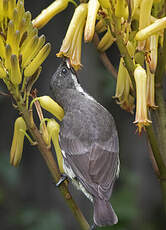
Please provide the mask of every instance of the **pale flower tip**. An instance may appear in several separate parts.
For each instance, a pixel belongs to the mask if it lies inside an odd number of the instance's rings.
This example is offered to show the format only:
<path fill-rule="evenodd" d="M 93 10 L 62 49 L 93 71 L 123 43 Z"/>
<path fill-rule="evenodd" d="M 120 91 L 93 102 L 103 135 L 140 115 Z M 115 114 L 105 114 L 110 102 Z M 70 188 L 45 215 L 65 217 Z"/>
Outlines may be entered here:
<path fill-rule="evenodd" d="M 81 69 L 82 68 L 82 64 L 80 63 L 73 63 L 72 60 L 70 60 L 71 64 L 75 71 L 77 71 Z"/>
<path fill-rule="evenodd" d="M 140 121 L 136 120 L 132 123 L 136 124 L 136 125 L 138 129 L 137 130 L 140 135 L 142 131 L 142 128 L 145 132 L 145 128 L 151 124 L 153 122 L 151 121 L 147 119 L 148 120 L 138 120 Z"/>
<path fill-rule="evenodd" d="M 89 31 L 88 29 L 84 35 L 84 42 L 87 43 L 91 42 L 93 38 L 94 32 L 91 32 L 90 28 Z"/>
<path fill-rule="evenodd" d="M 61 58 L 62 57 L 66 56 L 65 55 L 64 53 L 60 51 L 60 52 L 57 53 L 56 56 Z"/>

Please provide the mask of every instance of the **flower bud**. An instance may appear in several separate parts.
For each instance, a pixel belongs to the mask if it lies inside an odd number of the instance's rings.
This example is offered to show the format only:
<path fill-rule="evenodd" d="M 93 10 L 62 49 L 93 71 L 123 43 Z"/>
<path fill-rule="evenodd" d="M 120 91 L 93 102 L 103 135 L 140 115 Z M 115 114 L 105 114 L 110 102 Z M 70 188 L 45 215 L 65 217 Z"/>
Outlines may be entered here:
<path fill-rule="evenodd" d="M 155 103 L 155 74 L 150 71 L 150 67 L 146 61 L 147 77 L 147 106 L 153 108 L 151 109 L 156 109 L 157 107 Z"/>
<path fill-rule="evenodd" d="M 64 173 L 63 164 L 63 159 L 61 151 L 59 144 L 59 137 L 60 125 L 53 119 L 49 119 L 47 124 L 47 128 L 49 135 L 50 141 L 51 143 L 51 138 L 55 149 L 58 163 L 59 168 L 61 173 Z"/>
<path fill-rule="evenodd" d="M 12 20 L 10 20 L 8 24 L 7 39 L 6 43 L 9 44 L 12 50 L 12 54 L 16 54 L 18 56 L 19 45 L 20 39 L 20 33 L 17 29 L 15 32 L 14 24 Z"/>
<path fill-rule="evenodd" d="M 67 8 L 69 1 L 70 0 L 57 0 L 55 1 L 49 6 L 41 12 L 39 16 L 33 20 L 33 26 L 38 28 L 40 29 L 48 23 L 54 16 Z"/>
<path fill-rule="evenodd" d="M 13 16 L 13 10 L 16 6 L 16 0 L 8 0 L 8 16 L 10 20 Z"/>
<path fill-rule="evenodd" d="M 18 0 L 17 3 L 17 9 L 16 7 L 18 15 L 17 20 L 17 22 L 15 24 L 15 29 L 18 30 L 19 30 L 21 22 L 24 16 L 25 11 L 24 6 L 24 2 L 21 0 L 20 1 Z"/>
<path fill-rule="evenodd" d="M 11 55 L 12 53 L 11 46 L 7 44 L 5 48 L 5 66 L 8 71 L 9 72 L 10 72 L 11 66 Z"/>
<path fill-rule="evenodd" d="M 165 28 L 166 28 L 166 17 L 164 17 L 162 18 L 157 20 L 153 23 L 141 30 L 137 32 L 137 33 L 135 37 L 136 40 L 141 41 L 146 39 L 150 36 L 157 33 L 158 32 Z"/>
<path fill-rule="evenodd" d="M 140 4 L 140 11 L 139 26 L 139 30 L 144 28 L 150 24 L 151 9 L 152 9 L 153 0 L 142 0 Z"/>
<path fill-rule="evenodd" d="M 141 0 L 133 0 L 131 1 L 132 5 L 132 15 L 134 15 L 136 10 L 139 8 Z"/>
<path fill-rule="evenodd" d="M 41 96 L 43 97 L 39 97 L 38 99 L 41 106 L 41 107 L 51 113 L 61 121 L 63 119 L 64 115 L 64 111 L 61 106 L 56 103 L 53 99 L 48 96 Z"/>
<path fill-rule="evenodd" d="M 100 41 L 97 47 L 97 48 L 100 52 L 104 52 L 105 51 L 112 45 L 115 40 L 115 39 L 112 35 L 110 30 L 108 26 L 108 30 L 107 31 Z"/>
<path fill-rule="evenodd" d="M 33 37 L 32 38 L 27 45 L 28 46 L 23 46 L 25 47 L 21 50 L 22 60 L 22 67 L 25 68 L 27 61 L 28 58 L 29 60 L 29 56 L 33 53 L 35 48 L 36 48 L 38 41 L 38 36 L 36 35 Z"/>
<path fill-rule="evenodd" d="M 30 63 L 39 52 L 42 48 L 45 42 L 45 37 L 46 36 L 42 35 L 40 37 L 36 39 L 33 51 L 30 53 L 29 54 L 26 59 L 24 57 L 24 63 L 22 63 L 22 66 L 27 66 L 29 63 L 30 65 Z"/>
<path fill-rule="evenodd" d="M 98 10 L 100 5 L 98 1 L 99 0 L 89 0 L 88 5 L 88 13 L 85 27 L 84 34 L 84 41 L 86 42 L 90 42 L 92 39 L 94 35 L 95 28 L 95 24 Z"/>
<path fill-rule="evenodd" d="M 149 66 L 151 73 L 155 73 L 157 65 L 158 53 L 158 41 L 159 35 L 157 34 L 153 35 L 150 37 L 150 61 Z"/>
<path fill-rule="evenodd" d="M 106 29 L 107 31 L 107 27 L 103 22 L 103 20 L 99 20 L 96 25 L 95 29 L 97 33 L 101 33 L 105 31 Z"/>
<path fill-rule="evenodd" d="M 142 0 L 140 4 L 140 9 L 139 24 L 139 30 L 141 30 L 150 24 L 151 9 L 152 9 L 153 0 Z M 146 41 L 142 41 L 144 42 L 139 42 L 138 44 L 138 48 L 139 50 L 143 50 L 145 46 Z M 143 38 L 142 40 L 144 40 Z"/>
<path fill-rule="evenodd" d="M 129 14 L 128 8 L 126 0 L 117 0 L 115 6 L 115 16 L 120 18 L 123 17 L 125 19 L 127 19 Z"/>
<path fill-rule="evenodd" d="M 147 126 L 152 122 L 148 119 L 147 114 L 147 102 L 146 98 L 147 94 L 147 75 L 145 70 L 139 65 L 138 65 L 135 70 L 134 72 L 134 76 L 136 84 L 136 117 L 134 123 L 136 123 L 137 124 L 139 133 L 141 133 L 141 131 L 144 126 Z"/>
<path fill-rule="evenodd" d="M 10 78 L 11 82 L 15 85 L 19 85 L 21 83 L 22 79 L 22 75 L 20 71 L 19 62 L 19 61 L 16 55 L 11 55 L 11 69 Z"/>
<path fill-rule="evenodd" d="M 28 77 L 32 76 L 44 61 L 46 59 L 50 52 L 51 48 L 51 44 L 49 43 L 47 43 L 39 52 L 29 65 L 25 68 L 24 72 L 24 76 L 27 77 Z"/>
<path fill-rule="evenodd" d="M 120 61 L 118 73 L 116 89 L 116 93 L 114 97 L 114 98 L 118 99 L 117 104 L 120 104 L 120 107 L 129 112 L 133 113 L 133 110 L 135 106 L 134 103 L 134 97 L 130 95 L 130 90 L 133 90 L 132 82 L 131 81 L 127 70 L 124 65 L 124 61 L 122 57 L 120 60 Z"/>
<path fill-rule="evenodd" d="M 107 9 L 111 9 L 111 7 L 110 0 L 99 0 L 100 5 L 104 8 Z"/>
<path fill-rule="evenodd" d="M 21 117 L 20 117 L 16 119 L 14 127 L 14 133 L 12 143 L 10 154 L 10 164 L 14 166 L 18 166 L 22 157 L 23 147 L 24 142 L 24 138 L 25 134 L 24 133 L 26 130 L 26 125 L 24 119 Z"/>
<path fill-rule="evenodd" d="M 4 40 L 0 34 L 0 57 L 4 59 L 6 55 L 4 54 L 6 53 L 5 49 L 5 45 Z"/>
<path fill-rule="evenodd" d="M 2 79 L 6 77 L 7 75 L 7 74 L 4 68 L 1 60 L 0 61 L 0 78 Z"/>

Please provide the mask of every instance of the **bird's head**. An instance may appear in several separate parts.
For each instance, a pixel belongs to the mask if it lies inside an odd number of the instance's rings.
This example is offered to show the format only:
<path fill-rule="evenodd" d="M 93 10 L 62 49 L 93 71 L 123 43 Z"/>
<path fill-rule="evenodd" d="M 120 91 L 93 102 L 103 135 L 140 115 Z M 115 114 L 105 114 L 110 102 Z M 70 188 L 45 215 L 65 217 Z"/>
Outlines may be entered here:
<path fill-rule="evenodd" d="M 78 82 L 77 79 L 77 75 L 74 69 L 72 68 L 68 59 L 64 59 L 56 71 L 53 75 L 50 82 L 50 87 L 54 95 L 60 90 L 72 89 L 76 89 L 77 87 Z"/>

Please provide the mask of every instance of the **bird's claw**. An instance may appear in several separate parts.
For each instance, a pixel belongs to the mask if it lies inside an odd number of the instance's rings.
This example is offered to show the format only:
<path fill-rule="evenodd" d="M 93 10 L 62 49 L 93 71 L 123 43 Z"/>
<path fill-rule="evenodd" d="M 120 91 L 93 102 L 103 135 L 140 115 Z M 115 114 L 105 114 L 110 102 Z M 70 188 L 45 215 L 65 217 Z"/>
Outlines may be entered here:
<path fill-rule="evenodd" d="M 56 187 L 58 187 L 68 178 L 66 174 L 62 174 L 60 179 L 59 180 L 56 184 Z"/>

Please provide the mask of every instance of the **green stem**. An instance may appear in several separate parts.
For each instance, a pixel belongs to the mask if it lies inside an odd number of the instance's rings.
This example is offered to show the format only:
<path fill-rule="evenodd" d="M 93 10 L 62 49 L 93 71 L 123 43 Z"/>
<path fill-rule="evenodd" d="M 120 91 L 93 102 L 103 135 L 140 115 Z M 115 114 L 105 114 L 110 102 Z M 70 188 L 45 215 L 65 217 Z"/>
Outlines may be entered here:
<path fill-rule="evenodd" d="M 134 74 L 135 66 L 131 57 L 130 56 L 130 55 L 127 49 L 125 44 L 124 43 L 123 39 L 116 33 L 117 34 L 116 39 L 116 41 L 117 45 L 122 57 L 123 57 L 125 63 L 125 67 L 127 68 L 131 81 L 133 85 L 134 89 L 136 89 L 135 81 L 134 78 Z"/>
<path fill-rule="evenodd" d="M 158 177 L 159 177 L 160 179 L 161 175 L 166 176 L 166 168 L 163 161 L 162 157 L 160 153 L 160 148 L 159 150 L 158 144 L 156 138 L 156 136 L 154 132 L 153 127 L 152 125 L 148 126 L 147 125 L 146 129 L 148 137 L 149 142 L 154 156 L 156 162 L 158 167 L 159 173 Z"/>
<path fill-rule="evenodd" d="M 164 100 L 163 89 L 164 88 L 160 87 L 156 89 L 156 104 L 158 105 L 158 109 L 155 112 L 156 117 L 157 121 L 158 129 L 159 130 L 158 141 L 160 143 L 160 147 L 163 160 L 164 160 L 166 166 L 166 105 Z"/>
<path fill-rule="evenodd" d="M 156 81 L 156 85 L 160 85 L 162 82 L 164 74 L 166 61 L 166 30 L 165 28 L 164 32 L 163 47 L 160 47 L 158 53 L 158 63 L 156 71 L 156 79 L 155 77 Z"/>
<path fill-rule="evenodd" d="M 152 149 L 155 160 L 157 164 L 159 173 L 157 175 L 159 179 L 162 193 L 163 197 L 163 204 L 166 212 L 166 110 L 165 103 L 163 95 L 163 91 L 162 87 L 158 87 L 157 89 L 156 87 L 156 104 L 158 105 L 158 109 L 154 110 L 156 111 L 151 111 L 152 123 L 152 125 L 146 128 L 148 136 L 149 141 Z"/>
<path fill-rule="evenodd" d="M 18 108 L 22 115 L 33 138 L 37 143 L 37 146 L 41 154 L 44 159 L 51 174 L 55 183 L 57 183 L 59 180 L 61 176 L 59 169 L 56 162 L 50 149 L 45 143 L 39 131 L 34 123 L 32 124 L 30 113 L 26 108 L 26 106 L 20 103 L 19 105 L 18 103 Z M 66 202 L 72 211 L 75 217 L 79 223 L 81 227 L 82 230 L 88 230 L 91 228 L 90 227 L 86 220 L 81 211 L 76 204 L 71 195 L 65 183 L 62 183 L 59 188 Z"/>

